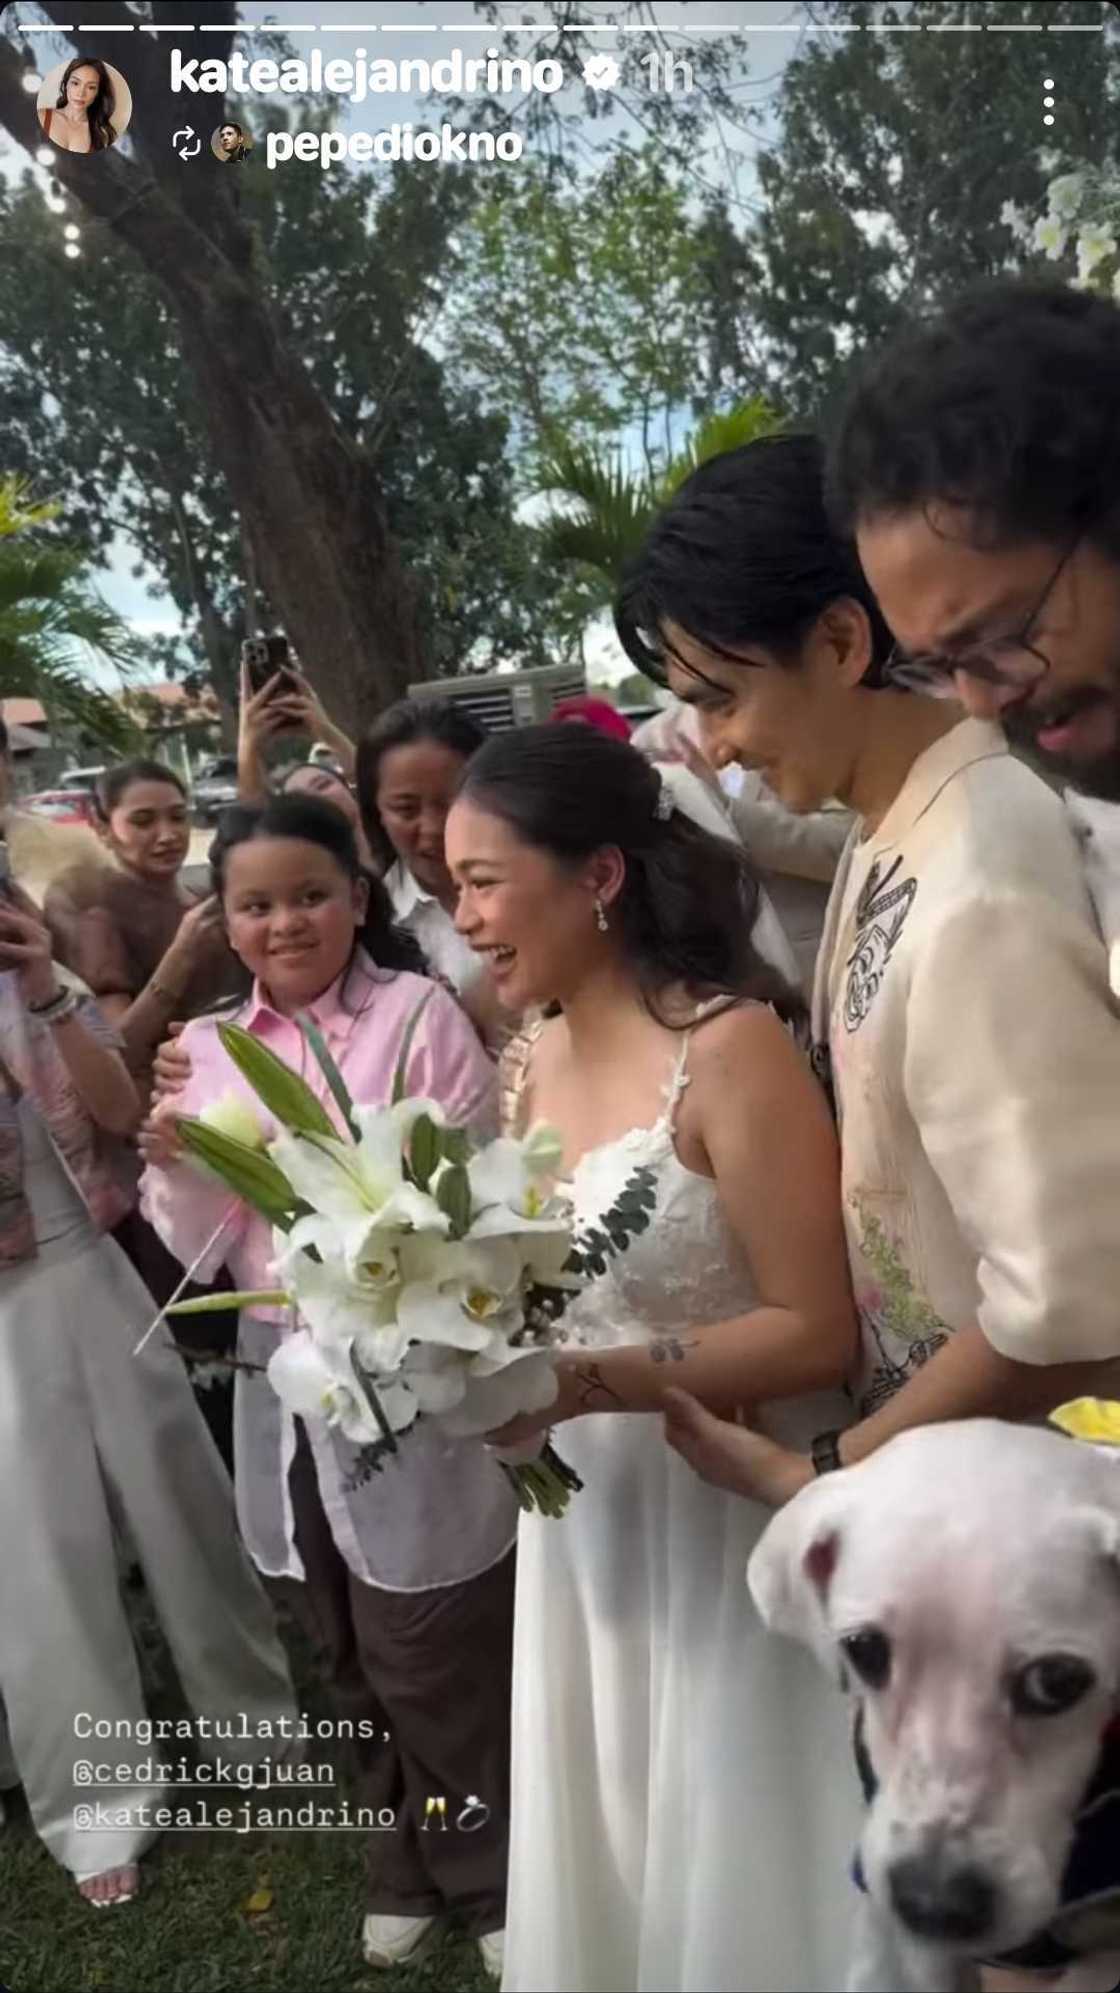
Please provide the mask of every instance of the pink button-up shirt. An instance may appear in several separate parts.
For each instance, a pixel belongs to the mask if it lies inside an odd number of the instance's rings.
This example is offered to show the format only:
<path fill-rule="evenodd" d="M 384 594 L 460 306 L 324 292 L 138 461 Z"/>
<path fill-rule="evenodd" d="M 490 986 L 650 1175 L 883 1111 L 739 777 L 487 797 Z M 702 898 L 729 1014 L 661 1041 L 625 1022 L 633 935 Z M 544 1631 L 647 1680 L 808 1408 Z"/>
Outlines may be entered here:
<path fill-rule="evenodd" d="M 449 1440 L 429 1421 L 402 1436 L 399 1455 L 360 1489 L 345 1488 L 355 1455 L 354 1446 L 320 1420 L 306 1419 L 326 1514 L 339 1550 L 358 1577 L 381 1588 L 411 1592 L 460 1582 L 490 1567 L 509 1550 L 516 1536 L 517 1505 L 503 1474 L 478 1441 Z M 497 1129 L 497 1076 L 470 1023 L 448 992 L 411 973 L 380 971 L 362 954 L 353 968 L 309 1007 L 357 1105 L 378 1105 L 389 1101 L 405 1029 L 422 998 L 429 997 L 409 1054 L 407 1093 L 436 1099 L 451 1119 L 487 1140 Z M 239 1290 L 269 1287 L 273 1245 L 268 1223 L 186 1162 L 146 1170 L 141 1185 L 142 1209 L 168 1247 L 204 1281 L 227 1264 Z M 242 1532 L 258 1567 L 269 1576 L 305 1576 L 294 1541 L 287 1479 L 295 1444 L 295 1425 L 263 1375 L 238 1370 L 235 1377 L 236 1492 Z M 180 1042 L 192 1061 L 191 1078 L 174 1103 L 187 1116 L 230 1091 L 241 1097 L 267 1122 L 259 1101 L 223 1051 L 213 1015 L 189 1023 Z M 294 1020 L 275 1012 L 258 983 L 242 1011 L 222 1013 L 248 1028 L 307 1080 L 333 1118 L 339 1119 L 325 1082 Z M 288 1326 L 279 1311 L 262 1309 L 240 1319 L 238 1350 L 244 1362 L 265 1363 Z M 215 1244 L 208 1244 L 225 1217 L 228 1221 Z"/>

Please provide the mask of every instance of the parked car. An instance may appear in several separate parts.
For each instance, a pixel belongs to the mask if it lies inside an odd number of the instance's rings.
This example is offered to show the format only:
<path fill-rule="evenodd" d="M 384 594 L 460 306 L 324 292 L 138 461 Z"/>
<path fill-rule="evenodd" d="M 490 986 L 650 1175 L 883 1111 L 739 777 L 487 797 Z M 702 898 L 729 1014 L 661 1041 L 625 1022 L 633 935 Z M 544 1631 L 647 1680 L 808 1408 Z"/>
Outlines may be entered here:
<path fill-rule="evenodd" d="M 21 810 L 61 823 L 90 825 L 94 823 L 93 790 L 71 786 L 35 792 L 18 800 L 18 806 Z"/>
<path fill-rule="evenodd" d="M 196 819 L 203 824 L 214 824 L 221 811 L 237 801 L 238 796 L 236 756 L 224 755 L 215 758 L 204 767 L 199 777 L 192 785 L 192 804 Z"/>
<path fill-rule="evenodd" d="M 59 776 L 59 790 L 92 793 L 100 776 L 105 772 L 102 765 L 68 769 Z"/>

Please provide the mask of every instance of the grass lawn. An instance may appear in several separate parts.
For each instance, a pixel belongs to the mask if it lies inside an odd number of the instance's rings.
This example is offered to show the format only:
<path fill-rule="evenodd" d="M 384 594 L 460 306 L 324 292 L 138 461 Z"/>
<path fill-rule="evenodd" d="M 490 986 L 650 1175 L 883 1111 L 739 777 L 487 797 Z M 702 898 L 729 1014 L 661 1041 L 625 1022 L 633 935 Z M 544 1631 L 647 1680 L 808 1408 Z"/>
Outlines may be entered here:
<path fill-rule="evenodd" d="M 95 1910 L 81 1902 L 71 1880 L 36 1839 L 19 1794 L 8 1796 L 8 1825 L 0 1831 L 0 1988 L 15 1993 L 244 1993 L 306 1993 L 306 1989 L 334 1989 L 338 1993 L 405 1993 L 405 1988 L 460 1993 L 494 1987 L 482 1969 L 476 1946 L 451 1932 L 418 1963 L 390 1971 L 374 1971 L 362 1961 L 359 1938 L 364 1899 L 364 1836 L 357 1833 L 168 1833 L 141 1865 L 142 1889 L 136 1900 L 120 1909 Z M 151 1714 L 183 1714 L 185 1705 L 143 1593 L 129 1587 L 128 1600 L 138 1639 Z M 310 1676 L 305 1652 L 289 1621 L 283 1623 L 296 1674 L 299 1704 L 313 1718 L 331 1712 Z M 260 1808 L 311 1798 L 312 1788 L 259 1794 Z M 338 1792 L 358 1801 L 340 1761 Z M 162 1748 L 170 1758 L 184 1747 L 169 1743 Z M 248 1794 L 236 1789 L 233 1810 Z"/>

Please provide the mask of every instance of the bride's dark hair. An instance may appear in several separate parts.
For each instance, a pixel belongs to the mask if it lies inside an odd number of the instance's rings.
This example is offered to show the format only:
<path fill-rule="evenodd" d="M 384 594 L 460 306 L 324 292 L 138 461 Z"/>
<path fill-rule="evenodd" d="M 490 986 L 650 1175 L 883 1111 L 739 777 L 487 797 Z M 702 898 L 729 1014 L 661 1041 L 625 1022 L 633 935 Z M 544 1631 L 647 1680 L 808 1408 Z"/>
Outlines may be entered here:
<path fill-rule="evenodd" d="M 589 728 L 553 724 L 521 728 L 491 736 L 467 764 L 457 796 L 506 823 L 520 840 L 549 854 L 559 865 L 582 866 L 597 849 L 616 847 L 624 859 L 625 879 L 610 913 L 648 1009 L 658 1021 L 675 1028 L 688 1020 L 665 1015 L 663 1000 L 668 991 L 683 986 L 700 997 L 757 998 L 771 1003 L 786 1021 L 803 1021 L 802 1000 L 759 955 L 751 939 L 759 902 L 759 883 L 740 844 L 705 831 L 677 808 L 666 819 L 657 813 L 662 781 L 656 769 L 629 745 Z"/>

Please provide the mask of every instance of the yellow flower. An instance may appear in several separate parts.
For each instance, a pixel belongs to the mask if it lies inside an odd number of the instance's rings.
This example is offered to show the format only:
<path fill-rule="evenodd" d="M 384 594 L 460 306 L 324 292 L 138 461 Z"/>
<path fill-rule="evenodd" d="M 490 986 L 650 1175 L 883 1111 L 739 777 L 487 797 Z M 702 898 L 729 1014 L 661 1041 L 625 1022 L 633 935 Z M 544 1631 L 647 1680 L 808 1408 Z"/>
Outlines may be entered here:
<path fill-rule="evenodd" d="M 1120 1447 L 1120 1402 L 1084 1397 L 1062 1405 L 1050 1414 L 1050 1422 L 1071 1436 L 1094 1444 Z"/>

